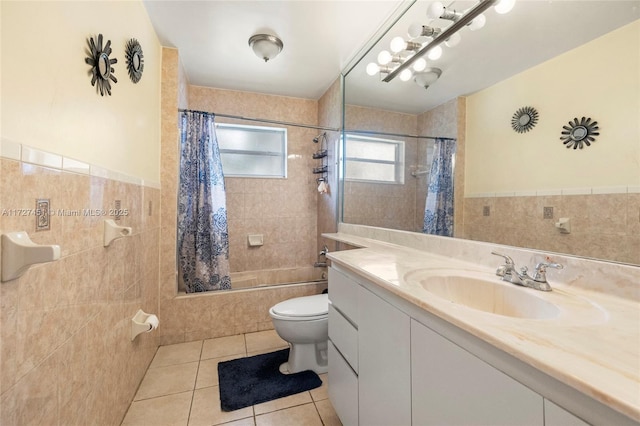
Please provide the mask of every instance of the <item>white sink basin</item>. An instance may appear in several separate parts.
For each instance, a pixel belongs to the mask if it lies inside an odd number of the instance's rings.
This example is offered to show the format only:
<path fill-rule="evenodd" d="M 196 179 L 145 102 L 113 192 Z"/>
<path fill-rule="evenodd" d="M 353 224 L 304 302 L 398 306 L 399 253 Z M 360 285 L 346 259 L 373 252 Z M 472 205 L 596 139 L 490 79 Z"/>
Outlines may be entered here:
<path fill-rule="evenodd" d="M 556 305 L 534 294 L 537 290 L 529 289 L 499 280 L 498 276 L 491 276 L 485 273 L 479 273 L 455 271 L 423 273 L 412 278 L 418 278 L 419 285 L 432 294 L 453 303 L 477 310 L 497 315 L 521 318 L 538 319 L 550 319 L 557 318 L 561 311 Z M 407 280 L 411 280 L 413 275 L 408 273 Z"/>

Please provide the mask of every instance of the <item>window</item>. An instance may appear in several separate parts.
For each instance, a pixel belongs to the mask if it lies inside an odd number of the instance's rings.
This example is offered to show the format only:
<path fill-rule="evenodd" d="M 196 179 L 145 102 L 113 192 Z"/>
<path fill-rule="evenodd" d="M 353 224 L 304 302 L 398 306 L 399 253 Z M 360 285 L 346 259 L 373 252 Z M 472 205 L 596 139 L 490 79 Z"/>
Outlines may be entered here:
<path fill-rule="evenodd" d="M 224 174 L 230 177 L 249 177 L 286 178 L 287 143 L 287 132 L 285 128 L 266 127 L 217 123 L 216 131 Z"/>
<path fill-rule="evenodd" d="M 399 141 L 375 138 L 350 134 L 346 134 L 345 153 L 345 180 L 377 182 L 400 184 L 404 184 L 404 141 Z"/>

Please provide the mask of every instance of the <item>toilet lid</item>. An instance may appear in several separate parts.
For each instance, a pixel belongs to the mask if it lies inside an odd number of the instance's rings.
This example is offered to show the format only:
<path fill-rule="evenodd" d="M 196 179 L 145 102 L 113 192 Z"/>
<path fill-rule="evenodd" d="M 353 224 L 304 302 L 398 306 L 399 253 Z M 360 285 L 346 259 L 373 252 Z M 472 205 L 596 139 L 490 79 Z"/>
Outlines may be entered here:
<path fill-rule="evenodd" d="M 317 295 L 294 298 L 281 302 L 272 307 L 272 311 L 278 315 L 292 317 L 307 317 L 324 315 L 328 314 L 328 294 L 321 294 Z"/>

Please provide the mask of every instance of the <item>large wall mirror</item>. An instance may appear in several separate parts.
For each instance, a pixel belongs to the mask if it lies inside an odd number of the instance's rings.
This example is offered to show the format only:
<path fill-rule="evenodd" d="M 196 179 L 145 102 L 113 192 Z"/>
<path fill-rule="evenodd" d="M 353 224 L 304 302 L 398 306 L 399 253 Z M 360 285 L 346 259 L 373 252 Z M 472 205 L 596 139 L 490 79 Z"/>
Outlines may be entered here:
<path fill-rule="evenodd" d="M 411 54 L 411 42 L 426 43 L 430 38 L 410 39 L 424 27 L 447 28 L 453 21 L 426 17 L 432 2 L 415 1 L 365 48 L 362 56 L 344 75 L 345 172 L 342 182 L 342 222 L 422 232 L 426 193 L 436 138 L 451 138 L 457 141 L 454 175 L 454 237 L 483 241 L 640 265 L 640 1 L 521 1 L 507 14 L 498 14 L 493 7 L 484 12 L 485 26 L 473 31 L 466 25 L 443 47 L 440 59 L 426 59 L 425 70 L 382 82 L 398 55 L 406 60 Z M 579 150 L 563 144 L 562 132 L 584 117 L 599 122 L 595 141 Z M 444 2 L 445 10 L 462 13 L 476 6 L 477 2 Z M 534 124 L 517 115 L 534 110 L 536 114 Z M 392 50 L 391 41 L 402 36 L 404 44 L 396 40 Z"/>

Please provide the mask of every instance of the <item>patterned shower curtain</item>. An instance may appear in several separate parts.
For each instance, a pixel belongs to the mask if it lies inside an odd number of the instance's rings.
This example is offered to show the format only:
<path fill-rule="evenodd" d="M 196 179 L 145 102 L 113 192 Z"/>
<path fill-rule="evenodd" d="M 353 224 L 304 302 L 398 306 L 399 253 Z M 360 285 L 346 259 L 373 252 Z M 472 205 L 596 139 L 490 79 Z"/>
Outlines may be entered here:
<path fill-rule="evenodd" d="M 214 114 L 186 111 L 181 113 L 180 118 L 181 127 L 180 132 L 181 148 L 178 197 L 178 212 L 177 253 L 180 273 L 188 293 L 200 292 L 232 288 L 229 273 L 229 244 L 224 179 L 218 144 L 215 133 Z"/>
<path fill-rule="evenodd" d="M 437 138 L 435 142 L 433 159 L 429 176 L 429 181 L 424 216 L 423 233 L 445 236 L 453 236 L 453 215 L 454 211 L 453 204 L 454 198 L 453 175 L 454 157 L 456 149 L 456 140 Z"/>

